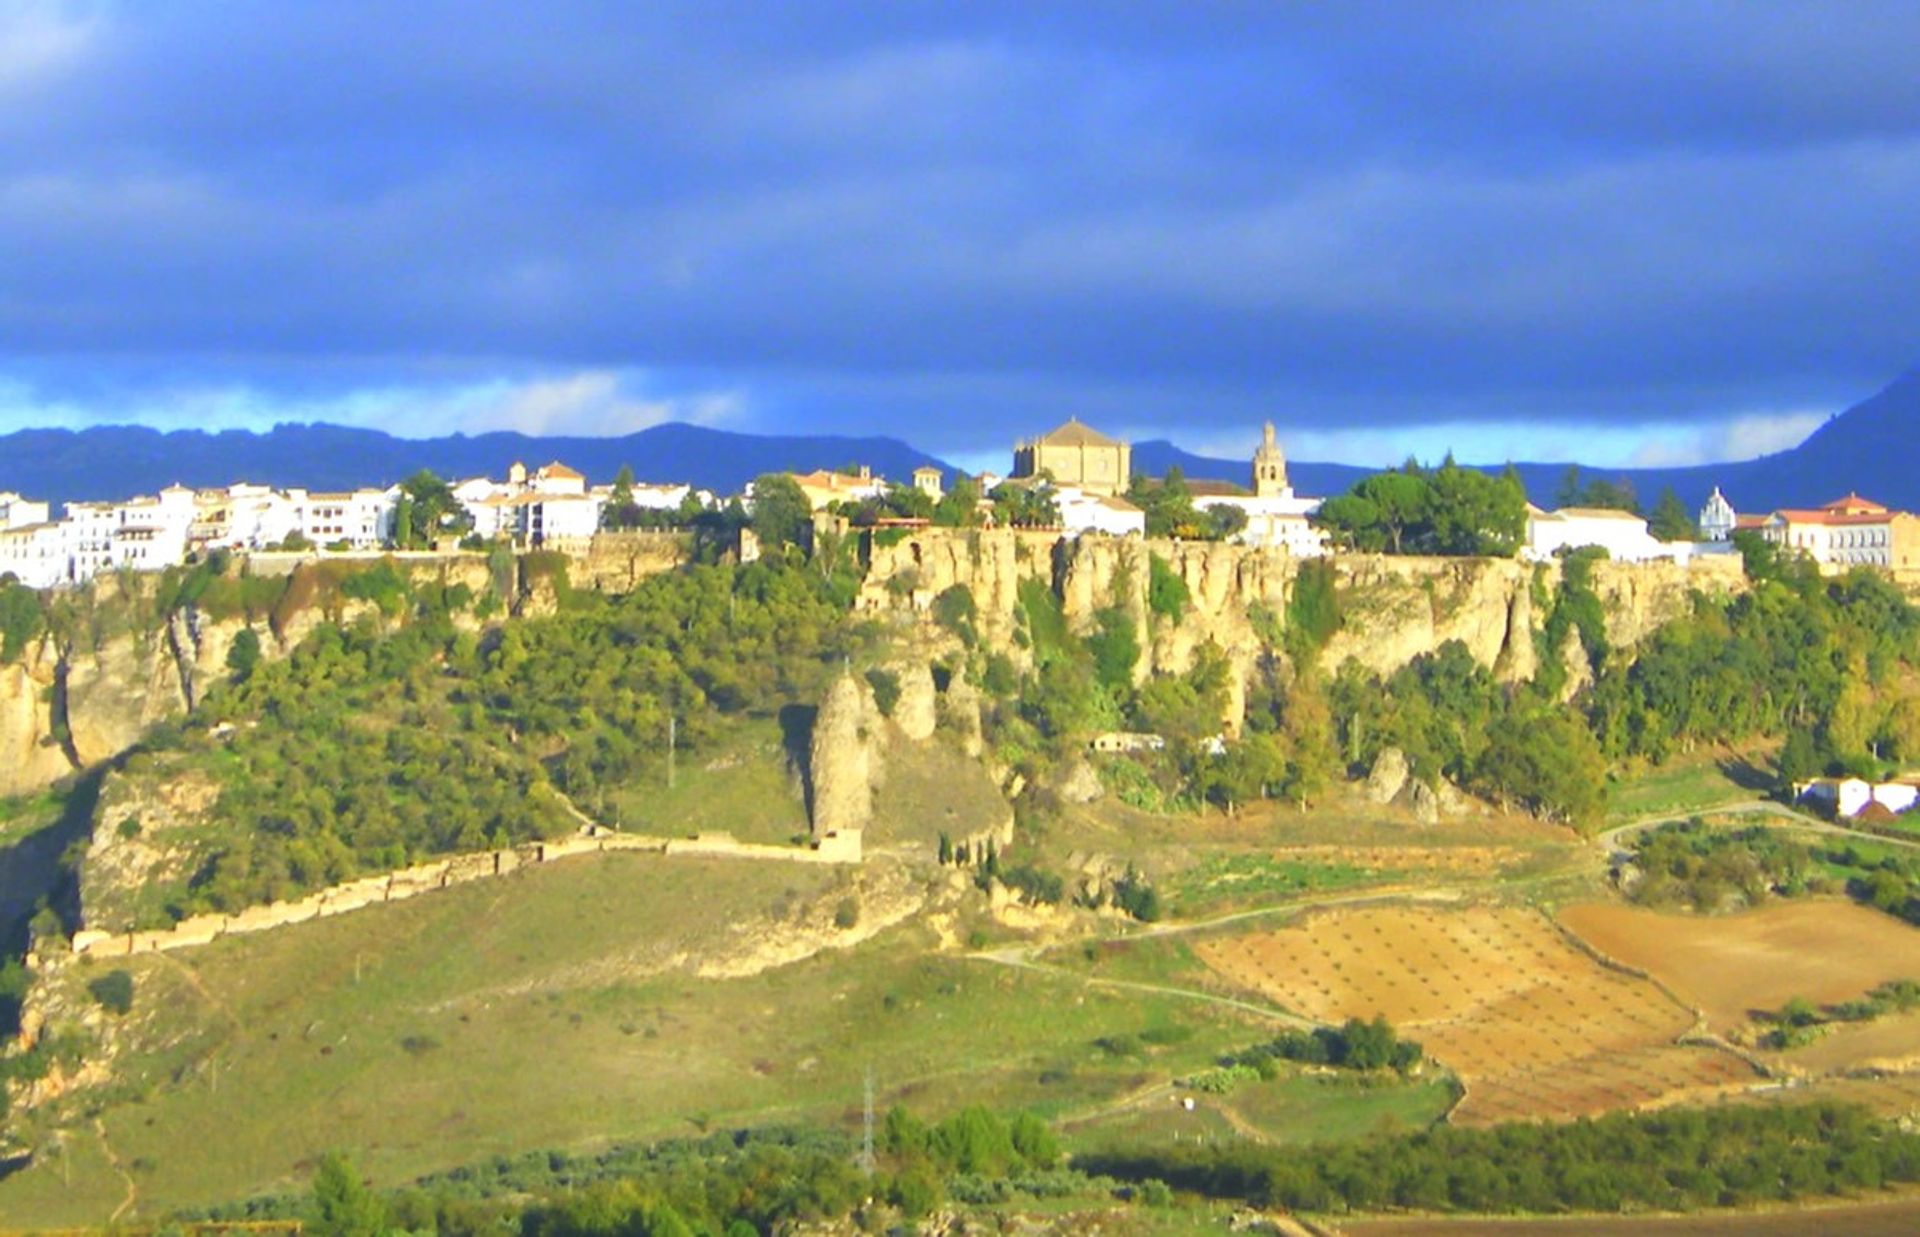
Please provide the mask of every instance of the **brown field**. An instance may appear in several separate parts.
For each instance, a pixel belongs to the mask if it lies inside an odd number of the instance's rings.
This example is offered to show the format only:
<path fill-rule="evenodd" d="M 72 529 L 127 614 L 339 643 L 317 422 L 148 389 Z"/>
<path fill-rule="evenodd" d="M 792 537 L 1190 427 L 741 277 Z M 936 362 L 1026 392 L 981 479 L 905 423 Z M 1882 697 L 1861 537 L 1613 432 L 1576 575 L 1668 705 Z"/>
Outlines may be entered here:
<path fill-rule="evenodd" d="M 1751 1010 L 1775 1010 L 1796 996 L 1824 1004 L 1856 998 L 1881 983 L 1900 978 L 1920 978 L 1920 932 L 1887 915 L 1846 900 L 1778 901 L 1754 910 L 1723 916 L 1694 916 L 1664 913 L 1617 903 L 1585 903 L 1562 910 L 1559 921 L 1606 956 L 1649 973 L 1701 1010 L 1715 1030 L 1732 1031 L 1748 1022 Z"/>
<path fill-rule="evenodd" d="M 1339 1231 L 1369 1237 L 1619 1237 L 1644 1233 L 1667 1237 L 1799 1237 L 1804 1234 L 1844 1233 L 1866 1237 L 1902 1237 L 1920 1230 L 1920 1199 L 1905 1198 L 1770 1212 L 1729 1212 L 1682 1216 L 1585 1216 L 1513 1219 L 1476 1217 L 1391 1219 L 1343 1222 Z"/>
<path fill-rule="evenodd" d="M 1195 946 L 1195 953 L 1219 974 L 1319 1021 L 1382 1015 L 1459 1075 L 1468 1092 L 1451 1119 L 1467 1125 L 1528 1118 L 1562 1118 L 1658 1104 L 1751 1083 L 1753 1071 L 1732 1054 L 1674 1043 L 1694 1023 L 1691 1015 L 1649 982 L 1605 968 L 1572 945 L 1542 915 L 1521 909 L 1477 908 L 1463 910 L 1387 907 L 1317 915 L 1286 929 L 1211 940 Z"/>

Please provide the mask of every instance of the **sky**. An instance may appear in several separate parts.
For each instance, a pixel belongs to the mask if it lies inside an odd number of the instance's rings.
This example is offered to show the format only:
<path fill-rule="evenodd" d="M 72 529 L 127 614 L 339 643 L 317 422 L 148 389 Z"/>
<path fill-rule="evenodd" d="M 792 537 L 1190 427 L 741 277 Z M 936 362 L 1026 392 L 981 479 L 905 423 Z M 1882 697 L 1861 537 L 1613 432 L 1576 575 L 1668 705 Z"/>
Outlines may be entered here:
<path fill-rule="evenodd" d="M 494 429 L 614 435 L 672 419 L 754 432 L 890 433 L 961 463 L 1002 464 L 1011 441 L 1076 415 L 1115 434 L 1244 456 L 1270 418 L 1295 458 L 1390 464 L 1408 455 L 1660 465 L 1737 458 L 1785 447 L 1920 361 L 1920 72 L 1920 4 L 1723 2 L 1082 3 L 594 3 L 6 0 L 0 4 L 0 429 L 127 422 L 205 428 L 328 420 L 415 436 Z"/>

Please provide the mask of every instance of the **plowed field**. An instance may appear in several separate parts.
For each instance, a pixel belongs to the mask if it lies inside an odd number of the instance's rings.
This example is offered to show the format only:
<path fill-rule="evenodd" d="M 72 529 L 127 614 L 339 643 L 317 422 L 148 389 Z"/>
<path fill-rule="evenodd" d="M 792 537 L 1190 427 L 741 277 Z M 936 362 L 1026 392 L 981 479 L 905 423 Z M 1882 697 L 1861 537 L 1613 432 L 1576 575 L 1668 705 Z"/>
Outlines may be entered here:
<path fill-rule="evenodd" d="M 1552 924 L 1535 912 L 1516 909 L 1371 908 L 1319 915 L 1282 930 L 1215 939 L 1196 946 L 1195 952 L 1220 975 L 1315 1019 L 1331 1022 L 1381 1014 L 1462 1077 L 1468 1093 L 1452 1118 L 1466 1125 L 1519 1118 L 1565 1118 L 1662 1102 L 1753 1081 L 1752 1069 L 1730 1054 L 1673 1043 L 1692 1023 L 1691 1015 L 1651 983 L 1604 967 L 1570 944 Z"/>
<path fill-rule="evenodd" d="M 1777 1009 L 1795 996 L 1826 1004 L 1856 998 L 1882 982 L 1904 978 L 1920 979 L 1920 931 L 1883 913 L 1845 900 L 1776 901 L 1755 910 L 1720 917 L 1672 914 L 1614 903 L 1587 903 L 1563 910 L 1560 921 L 1608 957 L 1649 973 L 1703 1010 L 1715 1030 L 1733 1030 L 1749 1020 L 1750 1011 Z"/>

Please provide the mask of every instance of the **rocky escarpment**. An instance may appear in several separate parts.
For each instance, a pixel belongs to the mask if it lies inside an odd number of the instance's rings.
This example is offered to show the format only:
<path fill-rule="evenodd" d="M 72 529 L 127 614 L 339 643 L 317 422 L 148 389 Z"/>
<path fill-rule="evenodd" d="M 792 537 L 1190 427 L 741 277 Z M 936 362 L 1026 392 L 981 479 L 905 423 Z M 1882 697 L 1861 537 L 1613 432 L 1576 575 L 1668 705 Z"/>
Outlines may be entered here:
<path fill-rule="evenodd" d="M 1069 623 L 1084 632 L 1103 608 L 1120 607 L 1143 635 L 1135 678 L 1188 671 L 1201 647 L 1219 647 L 1236 669 L 1226 722 L 1236 724 L 1244 712 L 1244 686 L 1261 660 L 1273 657 L 1306 562 L 1280 549 L 1092 535 L 1073 538 L 1023 531 L 926 529 L 893 545 L 875 545 L 859 603 L 865 611 L 915 614 L 931 623 L 935 601 L 944 591 L 962 586 L 972 595 L 981 641 L 1021 662 L 1027 655 L 1016 638 L 1021 583 L 1035 580 L 1054 592 Z M 1503 681 L 1531 680 L 1539 669 L 1536 635 L 1547 620 L 1544 604 L 1560 587 L 1560 566 L 1511 560 L 1340 554 L 1321 561 L 1330 571 L 1343 622 L 1318 655 L 1328 670 L 1350 660 L 1383 675 L 1456 640 Z M 1596 563 L 1590 585 L 1604 607 L 1609 645 L 1630 648 L 1660 625 L 1686 613 L 1696 592 L 1727 594 L 1746 587 L 1737 556 L 1713 556 L 1689 563 Z M 1183 583 L 1189 600 L 1178 621 L 1152 611 L 1148 593 L 1155 559 Z"/>
<path fill-rule="evenodd" d="M 102 575 L 86 588 L 62 595 L 69 617 L 56 632 L 32 640 L 20 659 L 0 665 L 0 796 L 28 793 L 123 753 L 153 724 L 182 716 L 228 671 L 228 657 L 239 633 L 252 627 L 267 658 L 285 655 L 322 623 L 402 622 L 384 615 L 374 601 L 343 596 L 337 586 L 343 573 L 377 566 L 378 558 L 313 560 L 310 556 L 273 554 L 235 562 L 232 573 L 285 583 L 277 600 L 250 616 L 224 611 L 216 614 L 189 602 L 158 614 L 158 576 Z M 390 559 L 411 583 L 463 589 L 475 599 L 506 593 L 513 613 L 531 616 L 554 611 L 561 578 L 506 566 L 503 579 L 486 553 L 401 556 Z M 619 592 L 686 561 L 689 546 L 678 534 L 637 533 L 595 538 L 589 548 L 568 558 L 570 587 Z M 476 607 L 454 615 L 455 623 L 477 629 L 483 622 Z"/>

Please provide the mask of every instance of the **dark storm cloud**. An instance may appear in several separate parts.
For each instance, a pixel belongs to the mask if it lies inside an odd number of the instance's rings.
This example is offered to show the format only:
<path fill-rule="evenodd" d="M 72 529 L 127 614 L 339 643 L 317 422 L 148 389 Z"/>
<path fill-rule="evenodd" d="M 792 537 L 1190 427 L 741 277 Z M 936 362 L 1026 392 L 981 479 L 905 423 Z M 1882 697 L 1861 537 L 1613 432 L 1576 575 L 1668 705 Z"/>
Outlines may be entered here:
<path fill-rule="evenodd" d="M 1213 433 L 1278 407 L 1307 430 L 1449 423 L 1697 421 L 1847 402 L 1920 357 L 1920 247 L 1909 219 L 1920 194 L 1920 8 L 1875 4 L 1159 6 L 248 4 L 15 5 L 0 23 L 0 407 L 69 417 L 207 415 L 206 389 L 231 389 L 226 416 L 381 415 L 426 390 L 445 418 L 549 415 L 581 429 L 681 413 L 897 432 L 911 413 L 930 447 L 978 449 L 1067 407 L 1095 409 L 1124 429 Z M 472 391 L 511 392 L 477 413 Z"/>

